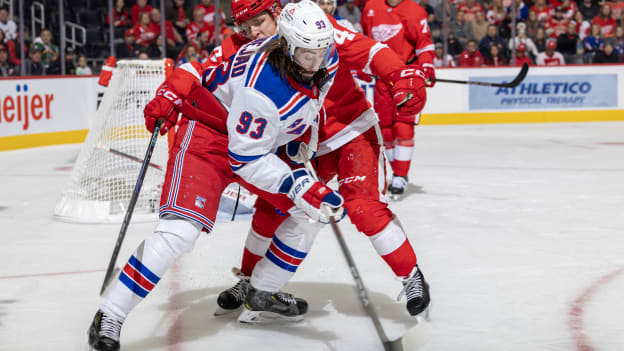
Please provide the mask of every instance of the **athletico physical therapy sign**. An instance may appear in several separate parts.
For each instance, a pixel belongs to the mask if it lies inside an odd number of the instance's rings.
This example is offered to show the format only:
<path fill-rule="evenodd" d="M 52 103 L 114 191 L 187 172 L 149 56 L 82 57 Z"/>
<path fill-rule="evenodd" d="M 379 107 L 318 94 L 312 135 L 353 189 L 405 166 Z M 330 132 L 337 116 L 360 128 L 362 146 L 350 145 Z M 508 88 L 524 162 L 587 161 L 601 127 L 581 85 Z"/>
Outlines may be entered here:
<path fill-rule="evenodd" d="M 617 74 L 603 74 L 583 75 L 569 74 L 567 75 L 538 75 L 528 76 L 517 88 L 495 88 L 471 85 L 469 92 L 469 110 L 514 110 L 518 109 L 535 110 L 551 109 L 556 110 L 571 108 L 593 108 L 618 107 Z M 514 77 L 487 77 L 471 76 L 469 80 L 492 82 L 510 81 Z"/>

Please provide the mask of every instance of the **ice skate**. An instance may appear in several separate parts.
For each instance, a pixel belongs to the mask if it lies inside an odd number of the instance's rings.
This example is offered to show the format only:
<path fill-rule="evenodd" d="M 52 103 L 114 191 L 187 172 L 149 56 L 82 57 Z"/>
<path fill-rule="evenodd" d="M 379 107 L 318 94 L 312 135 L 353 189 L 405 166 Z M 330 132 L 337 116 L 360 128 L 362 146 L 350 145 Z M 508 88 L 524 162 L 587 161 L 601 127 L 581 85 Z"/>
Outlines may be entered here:
<path fill-rule="evenodd" d="M 93 319 L 93 321 L 88 331 L 90 350 L 105 351 L 118 351 L 120 348 L 119 340 L 121 327 L 123 322 L 118 320 L 113 317 L 106 314 L 102 311 L 98 310 Z"/>
<path fill-rule="evenodd" d="M 247 295 L 250 286 L 249 277 L 242 274 L 239 269 L 233 267 L 232 271 L 239 280 L 234 286 L 220 293 L 217 300 L 218 307 L 214 314 L 216 316 L 232 313 L 240 310 Z"/>
<path fill-rule="evenodd" d="M 408 182 L 408 178 L 401 176 L 393 175 L 392 181 L 388 187 L 388 191 L 390 199 L 395 201 L 400 199 L 404 194 L 407 187 Z"/>
<path fill-rule="evenodd" d="M 426 282 L 422 273 L 417 264 L 411 274 L 402 280 L 403 288 L 397 299 L 399 301 L 403 294 L 407 296 L 407 303 L 406 307 L 410 315 L 415 316 L 420 316 L 423 311 L 427 311 L 424 315 L 425 319 L 428 319 L 428 308 L 430 303 L 429 284 Z"/>
<path fill-rule="evenodd" d="M 303 320 L 304 316 L 308 308 L 308 304 L 304 299 L 296 298 L 292 294 L 281 292 L 273 292 L 258 290 L 250 286 L 244 305 L 245 307 L 238 318 L 239 322 L 256 324 L 257 323 L 282 322 L 294 322 Z"/>

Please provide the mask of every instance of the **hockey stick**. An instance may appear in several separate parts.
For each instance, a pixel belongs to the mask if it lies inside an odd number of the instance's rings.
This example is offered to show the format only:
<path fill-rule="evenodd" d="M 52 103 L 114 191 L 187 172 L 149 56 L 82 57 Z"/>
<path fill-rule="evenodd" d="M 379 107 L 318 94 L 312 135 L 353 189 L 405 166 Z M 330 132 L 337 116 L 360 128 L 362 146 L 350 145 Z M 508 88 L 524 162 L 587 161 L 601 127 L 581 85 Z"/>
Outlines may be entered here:
<path fill-rule="evenodd" d="M 386 351 L 411 351 L 424 344 L 429 338 L 429 331 L 427 326 L 420 322 L 415 326 L 409 329 L 400 337 L 394 340 L 390 340 L 387 336 L 382 326 L 375 307 L 362 280 L 361 276 L 345 240 L 339 227 L 335 220 L 330 216 L 330 224 L 336 238 L 343 254 L 346 260 L 357 287 L 360 299 L 365 310 L 372 320 L 378 335 Z M 313 178 L 320 181 L 310 161 L 307 157 L 307 148 L 303 143 L 299 155 L 300 159 L 304 160 L 305 168 L 309 171 Z"/>
<path fill-rule="evenodd" d="M 102 296 L 108 285 L 112 277 L 118 255 L 132 216 L 134 208 L 138 199 L 139 193 L 155 146 L 162 124 L 165 120 L 158 120 L 156 124 L 153 132 L 144 158 L 142 164 L 136 184 L 126 211 L 124 219 L 110 260 L 100 292 L 100 296 Z"/>
<path fill-rule="evenodd" d="M 116 155 L 127 158 L 134 161 L 141 163 L 143 162 L 143 159 L 141 159 L 137 157 L 123 152 L 119 150 L 114 149 L 103 144 L 98 142 L 96 145 L 96 148 L 99 149 L 110 152 Z M 164 172 L 164 168 L 162 166 L 149 162 L 149 166 L 157 169 Z"/>
<path fill-rule="evenodd" d="M 520 71 L 516 77 L 510 82 L 497 83 L 474 81 L 470 81 L 456 80 L 436 78 L 430 80 L 436 82 L 448 83 L 463 84 L 475 85 L 495 87 L 514 88 L 518 86 L 524 79 L 528 73 L 529 67 L 527 63 L 523 63 Z"/>

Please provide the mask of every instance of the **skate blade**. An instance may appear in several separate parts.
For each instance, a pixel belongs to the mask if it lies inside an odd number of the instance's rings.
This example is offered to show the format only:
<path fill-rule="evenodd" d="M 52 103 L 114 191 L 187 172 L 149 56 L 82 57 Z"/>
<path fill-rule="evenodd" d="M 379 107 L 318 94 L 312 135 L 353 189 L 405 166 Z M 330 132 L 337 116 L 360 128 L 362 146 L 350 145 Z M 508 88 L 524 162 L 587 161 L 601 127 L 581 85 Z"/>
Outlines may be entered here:
<path fill-rule="evenodd" d="M 214 317 L 215 315 L 216 317 L 230 314 L 241 311 L 242 307 L 242 305 L 237 308 L 233 309 L 225 309 L 218 306 L 214 313 Z"/>
<path fill-rule="evenodd" d="M 390 200 L 394 201 L 398 201 L 402 198 L 402 194 L 390 194 L 389 196 Z"/>
<path fill-rule="evenodd" d="M 276 313 L 264 311 L 252 311 L 244 308 L 238 318 L 239 322 L 247 324 L 276 324 L 298 322 L 304 320 L 304 315 L 292 316 L 286 316 Z"/>

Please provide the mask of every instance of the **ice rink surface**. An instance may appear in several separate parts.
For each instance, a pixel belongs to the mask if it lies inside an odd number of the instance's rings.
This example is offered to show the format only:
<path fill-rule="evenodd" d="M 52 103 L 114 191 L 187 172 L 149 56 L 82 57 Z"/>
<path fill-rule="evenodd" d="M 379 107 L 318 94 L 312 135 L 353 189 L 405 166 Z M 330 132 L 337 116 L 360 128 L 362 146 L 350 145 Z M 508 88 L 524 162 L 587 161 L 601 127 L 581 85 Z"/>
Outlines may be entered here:
<path fill-rule="evenodd" d="M 605 123 L 477 125 L 463 126 L 417 126 L 414 162 L 410 174 L 410 191 L 402 201 L 390 203 L 406 229 L 432 291 L 431 338 L 423 350 L 560 351 L 622 351 L 624 347 L 624 122 Z M 81 145 L 68 145 L 0 153 L 0 350 L 86 350 L 86 331 L 99 303 L 98 292 L 120 225 L 80 225 L 54 221 L 53 210 L 68 179 Z M 309 300 L 310 309 L 304 322 L 290 325 L 252 326 L 237 324 L 235 315 L 213 317 L 218 292 L 236 283 L 229 270 L 239 264 L 249 222 L 219 223 L 214 233 L 200 237 L 193 252 L 180 259 L 148 297 L 129 315 L 122 330 L 122 350 L 382 350 L 373 325 L 362 309 L 352 279 L 329 226 L 320 233 L 308 258 L 285 289 Z M 340 224 L 391 339 L 399 336 L 414 323 L 396 297 L 401 287 L 365 237 L 346 220 Z M 150 233 L 156 223 L 132 223 L 117 262 L 122 264 L 144 237 Z"/>

